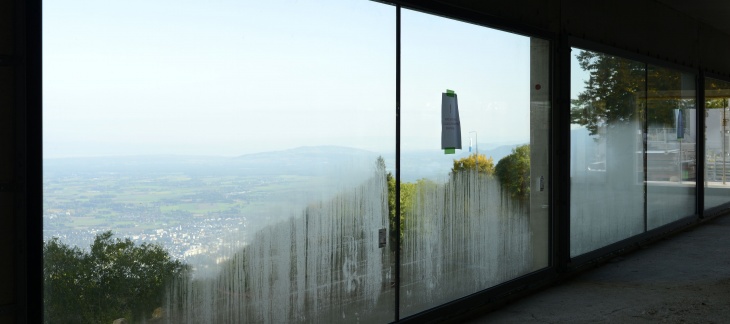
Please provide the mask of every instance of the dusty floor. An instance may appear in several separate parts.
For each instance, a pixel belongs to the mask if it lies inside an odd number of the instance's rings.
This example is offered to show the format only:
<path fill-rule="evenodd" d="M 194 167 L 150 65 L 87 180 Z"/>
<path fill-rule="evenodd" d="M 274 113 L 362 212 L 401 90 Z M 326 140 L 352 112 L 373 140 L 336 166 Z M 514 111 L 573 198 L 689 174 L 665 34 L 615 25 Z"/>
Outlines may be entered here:
<path fill-rule="evenodd" d="M 730 216 L 723 216 L 693 229 L 653 244 L 643 249 L 618 258 L 598 268 L 589 271 L 567 282 L 510 304 L 499 310 L 472 321 L 471 323 L 705 323 L 730 323 Z"/>

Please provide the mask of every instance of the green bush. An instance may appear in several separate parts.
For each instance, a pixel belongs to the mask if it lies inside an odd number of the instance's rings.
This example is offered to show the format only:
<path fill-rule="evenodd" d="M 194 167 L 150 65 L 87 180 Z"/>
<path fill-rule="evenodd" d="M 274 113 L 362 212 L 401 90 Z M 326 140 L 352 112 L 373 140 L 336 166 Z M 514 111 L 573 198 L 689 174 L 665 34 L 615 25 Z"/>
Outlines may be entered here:
<path fill-rule="evenodd" d="M 506 188 L 513 198 L 524 199 L 529 198 L 530 188 L 530 149 L 528 143 L 517 147 L 513 149 L 511 154 L 501 159 L 495 167 L 495 172 L 503 188 Z"/>

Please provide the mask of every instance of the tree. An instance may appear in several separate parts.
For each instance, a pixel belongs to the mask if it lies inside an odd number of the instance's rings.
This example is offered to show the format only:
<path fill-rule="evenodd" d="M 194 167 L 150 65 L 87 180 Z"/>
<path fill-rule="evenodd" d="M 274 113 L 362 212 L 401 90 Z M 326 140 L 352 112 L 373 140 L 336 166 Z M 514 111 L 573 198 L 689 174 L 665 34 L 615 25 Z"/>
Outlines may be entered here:
<path fill-rule="evenodd" d="M 109 323 L 120 317 L 134 320 L 143 318 L 162 305 L 166 284 L 175 278 L 185 276 L 187 268 L 182 262 L 175 260 L 160 246 L 146 243 L 137 245 L 129 239 L 113 239 L 111 230 L 96 236 L 89 252 L 64 244 L 56 238 L 44 243 L 44 305 L 46 322 L 61 323 Z"/>
<path fill-rule="evenodd" d="M 389 245 L 393 251 L 395 251 L 396 241 L 396 235 L 400 235 L 396 231 L 396 224 L 400 224 L 402 230 L 403 224 L 403 220 L 402 213 L 396 218 L 396 203 L 395 199 L 396 195 L 396 186 L 395 179 L 390 171 L 386 175 L 388 198 L 389 226 Z"/>
<path fill-rule="evenodd" d="M 488 158 L 482 154 L 478 154 L 474 153 L 466 157 L 457 160 L 455 159 L 451 170 L 452 174 L 459 173 L 468 170 L 478 170 L 479 174 L 492 175 L 494 174 L 494 165 L 492 156 Z"/>
<path fill-rule="evenodd" d="M 530 152 L 529 145 L 525 144 L 517 147 L 513 149 L 511 154 L 501 159 L 495 168 L 495 173 L 504 189 L 505 187 L 512 197 L 522 199 L 529 197 L 530 189 Z"/>
<path fill-rule="evenodd" d="M 392 250 L 395 250 L 396 244 L 396 234 L 400 237 L 402 242 L 406 228 L 406 215 L 411 214 L 414 207 L 414 203 L 417 194 L 421 194 L 424 190 L 429 189 L 433 190 L 438 184 L 428 179 L 418 179 L 415 183 L 407 182 L 402 182 L 400 188 L 400 211 L 397 217 L 395 204 L 396 190 L 396 183 L 395 179 L 389 171 L 386 176 L 388 187 L 388 205 L 390 225 L 390 232 L 389 234 L 390 240 L 389 244 Z M 400 226 L 400 232 L 396 233 L 396 221 Z"/>
<path fill-rule="evenodd" d="M 78 247 L 70 247 L 62 243 L 57 238 L 44 243 L 43 251 L 44 273 L 44 317 L 46 323 L 84 323 L 83 316 L 79 306 L 90 303 L 88 293 L 80 283 L 88 283 L 90 279 L 86 277 L 88 272 L 84 265 L 85 255 Z"/>
<path fill-rule="evenodd" d="M 413 196 L 416 189 L 416 184 L 412 183 L 402 182 L 400 188 L 400 211 L 396 217 L 396 206 L 395 202 L 396 192 L 396 184 L 395 179 L 389 171 L 386 176 L 388 187 L 388 202 L 390 226 L 390 231 L 389 235 L 390 239 L 389 243 L 392 249 L 395 250 L 396 242 L 396 235 L 400 236 L 402 242 L 405 225 L 405 216 L 412 206 L 413 202 Z M 400 224 L 400 232 L 396 234 L 396 225 Z"/>

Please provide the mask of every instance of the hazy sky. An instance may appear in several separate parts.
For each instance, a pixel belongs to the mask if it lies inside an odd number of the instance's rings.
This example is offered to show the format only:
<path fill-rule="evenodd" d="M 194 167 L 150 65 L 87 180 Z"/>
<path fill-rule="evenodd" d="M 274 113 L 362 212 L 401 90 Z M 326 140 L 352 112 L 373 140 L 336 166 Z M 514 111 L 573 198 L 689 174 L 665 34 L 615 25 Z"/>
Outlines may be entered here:
<path fill-rule="evenodd" d="M 91 1 L 67 0 L 44 2 L 44 148 L 45 157 L 154 154 L 235 155 L 313 145 L 337 145 L 355 147 L 387 154 L 395 149 L 395 7 L 363 0 L 301 1 Z M 529 38 L 406 10 L 402 13 L 402 137 L 404 149 L 440 149 L 440 93 L 451 88 L 458 96 L 465 149 L 469 148 L 469 131 L 478 131 L 479 142 L 526 142 L 529 138 Z"/>

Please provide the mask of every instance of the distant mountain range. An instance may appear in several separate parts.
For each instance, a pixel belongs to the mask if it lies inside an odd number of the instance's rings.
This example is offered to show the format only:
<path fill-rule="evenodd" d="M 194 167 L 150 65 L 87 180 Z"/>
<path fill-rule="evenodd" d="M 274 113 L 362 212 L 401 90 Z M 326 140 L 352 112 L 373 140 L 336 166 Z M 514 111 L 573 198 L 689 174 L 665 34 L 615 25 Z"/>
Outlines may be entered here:
<path fill-rule="evenodd" d="M 403 152 L 401 156 L 401 179 L 408 182 L 423 178 L 436 179 L 445 179 L 453 166 L 453 160 L 464 158 L 471 154 L 476 153 L 476 145 L 470 153 L 468 146 L 453 154 L 444 154 L 443 150 L 435 150 Z M 492 157 L 495 164 L 501 159 L 511 153 L 512 149 L 523 144 L 492 145 L 479 143 L 479 147 L 484 149 L 479 149 L 479 154 L 483 155 L 487 157 Z"/>
<path fill-rule="evenodd" d="M 354 168 L 366 166 L 374 166 L 376 160 L 379 155 L 374 152 L 350 147 L 332 146 L 307 146 L 290 149 L 250 154 L 244 155 L 234 158 L 237 166 L 251 170 L 256 170 L 267 173 L 280 173 L 283 171 L 289 173 L 311 175 L 329 172 L 334 169 L 349 168 Z"/>
<path fill-rule="evenodd" d="M 47 175 L 52 175 L 58 172 L 87 173 L 101 172 L 140 173 L 148 172 L 161 173 L 177 173 L 220 175 L 224 174 L 239 175 L 301 175 L 316 176 L 327 175 L 344 176 L 356 170 L 372 170 L 379 155 L 384 158 L 388 170 L 392 172 L 395 167 L 395 153 L 380 154 L 375 152 L 355 148 L 338 146 L 307 146 L 284 150 L 248 154 L 235 157 L 183 156 L 169 155 L 109 157 L 60 158 L 44 159 L 44 169 Z M 452 155 L 446 155 L 440 150 L 403 151 L 401 157 L 402 179 L 407 182 L 422 178 L 438 178 L 447 176 L 455 160 L 470 155 L 468 147 Z M 480 143 L 480 147 L 490 148 L 480 150 L 480 154 L 493 158 L 496 164 L 500 159 L 509 154 L 518 144 L 496 146 Z"/>

